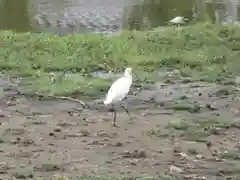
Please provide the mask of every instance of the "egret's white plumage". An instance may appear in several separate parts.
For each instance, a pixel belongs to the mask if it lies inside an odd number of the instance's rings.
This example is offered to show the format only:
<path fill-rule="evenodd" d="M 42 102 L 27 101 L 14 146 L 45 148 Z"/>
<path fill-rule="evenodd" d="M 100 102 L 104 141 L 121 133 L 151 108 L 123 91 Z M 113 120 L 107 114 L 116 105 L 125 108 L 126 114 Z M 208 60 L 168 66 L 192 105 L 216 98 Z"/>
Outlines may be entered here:
<path fill-rule="evenodd" d="M 112 104 L 116 103 L 122 100 L 128 93 L 130 89 L 130 87 L 132 83 L 132 81 L 131 68 L 126 68 L 125 73 L 124 71 L 124 76 L 116 80 L 112 85 L 109 90 L 105 100 L 104 103 L 105 105 Z"/>
<path fill-rule="evenodd" d="M 185 18 L 181 16 L 178 16 L 169 21 L 170 23 L 175 24 L 182 24 L 186 22 L 184 21 L 188 19 L 185 19 Z"/>
<path fill-rule="evenodd" d="M 121 102 L 128 93 L 130 89 L 132 82 L 132 68 L 126 68 L 124 72 L 124 75 L 120 78 L 115 81 L 111 86 L 109 90 L 105 100 L 104 102 L 105 106 L 110 105 L 110 104 L 114 105 L 117 103 Z M 115 122 L 116 116 L 116 111 L 115 109 L 114 114 L 113 125 L 116 126 Z M 129 115 L 130 115 L 128 111 L 125 107 L 122 106 L 128 114 Z"/>

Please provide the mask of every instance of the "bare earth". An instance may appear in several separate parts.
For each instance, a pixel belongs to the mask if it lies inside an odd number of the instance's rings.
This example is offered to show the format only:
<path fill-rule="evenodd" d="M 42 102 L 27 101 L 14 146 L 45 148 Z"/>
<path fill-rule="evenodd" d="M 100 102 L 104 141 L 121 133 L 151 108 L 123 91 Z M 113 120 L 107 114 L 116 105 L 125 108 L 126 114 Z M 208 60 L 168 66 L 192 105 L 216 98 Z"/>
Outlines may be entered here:
<path fill-rule="evenodd" d="M 166 131 L 166 125 L 172 120 L 213 119 L 232 121 L 239 121 L 239 116 L 237 110 L 240 104 L 237 99 L 238 92 L 232 86 L 225 86 L 229 93 L 216 94 L 223 86 L 205 83 L 185 83 L 175 82 L 166 84 L 158 90 L 149 88 L 141 90 L 136 96 L 130 95 L 127 100 L 129 109 L 135 120 L 132 124 L 125 112 L 121 110 L 117 118 L 117 124 L 121 126 L 117 129 L 111 126 L 112 114 L 100 103 L 88 101 L 90 108 L 84 109 L 76 103 L 68 101 L 50 99 L 44 100 L 14 94 L 10 89 L 4 91 L 5 95 L 2 101 L 0 123 L 0 179 L 8 180 L 12 177 L 20 178 L 52 177 L 56 175 L 66 176 L 97 175 L 105 174 L 117 176 L 121 175 L 136 176 L 162 176 L 171 174 L 188 179 L 207 179 L 211 180 L 234 179 L 240 179 L 240 131 L 239 126 L 227 128 L 218 133 L 207 136 L 198 141 L 188 141 L 177 135 L 173 137 L 148 135 L 156 127 Z M 178 99 L 185 96 L 189 101 L 198 103 L 201 112 L 191 112 L 169 108 Z M 239 156 L 234 159 L 227 159 L 221 158 L 218 153 L 237 151 Z"/>

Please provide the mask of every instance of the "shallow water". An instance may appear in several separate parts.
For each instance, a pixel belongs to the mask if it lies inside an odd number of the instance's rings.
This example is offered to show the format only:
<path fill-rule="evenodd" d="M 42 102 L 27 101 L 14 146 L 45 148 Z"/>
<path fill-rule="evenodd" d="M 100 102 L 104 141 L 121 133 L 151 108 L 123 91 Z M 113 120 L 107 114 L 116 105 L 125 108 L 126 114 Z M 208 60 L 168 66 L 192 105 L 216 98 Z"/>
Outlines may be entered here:
<path fill-rule="evenodd" d="M 211 21 L 217 23 L 231 23 L 239 20 L 240 15 L 238 13 L 240 1 L 238 0 L 181 0 L 181 3 L 175 0 L 104 0 L 98 1 L 100 0 L 53 0 L 49 1 L 45 0 L 23 0 L 19 1 L 13 0 L 0 0 L 0 29 L 10 29 L 23 32 L 27 31 L 38 32 L 53 32 L 61 34 L 97 32 L 118 32 L 120 28 L 135 29 L 153 28 L 165 24 L 174 17 L 179 16 L 183 16 L 191 20 L 198 20 Z"/>

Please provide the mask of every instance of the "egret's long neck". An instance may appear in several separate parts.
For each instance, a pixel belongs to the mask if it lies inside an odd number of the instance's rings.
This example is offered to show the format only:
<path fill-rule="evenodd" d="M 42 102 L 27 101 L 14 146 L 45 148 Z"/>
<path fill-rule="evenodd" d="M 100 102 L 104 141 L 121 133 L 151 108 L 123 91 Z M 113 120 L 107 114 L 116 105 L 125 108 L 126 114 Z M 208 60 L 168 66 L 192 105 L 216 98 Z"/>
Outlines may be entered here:
<path fill-rule="evenodd" d="M 131 82 L 132 80 L 132 75 L 128 73 L 125 73 L 124 76 L 130 80 Z"/>

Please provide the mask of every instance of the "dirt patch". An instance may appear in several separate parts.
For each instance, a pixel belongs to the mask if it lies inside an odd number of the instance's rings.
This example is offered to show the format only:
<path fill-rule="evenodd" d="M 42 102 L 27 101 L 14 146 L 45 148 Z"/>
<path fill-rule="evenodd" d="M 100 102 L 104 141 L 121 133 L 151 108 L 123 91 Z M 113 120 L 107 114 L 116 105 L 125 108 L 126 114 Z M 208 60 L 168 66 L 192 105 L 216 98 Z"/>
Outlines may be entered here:
<path fill-rule="evenodd" d="M 141 176 L 145 175 L 156 176 L 172 175 L 189 179 L 240 179 L 240 146 L 239 142 L 240 132 L 240 119 L 237 109 L 239 104 L 237 98 L 239 92 L 232 86 L 222 86 L 205 83 L 185 83 L 175 82 L 167 84 L 157 90 L 148 89 L 142 90 L 135 96 L 129 96 L 127 100 L 129 110 L 134 118 L 134 123 L 130 122 L 128 116 L 122 111 L 118 111 L 117 124 L 121 126 L 117 129 L 111 126 L 112 114 L 97 100 L 87 103 L 91 106 L 87 109 L 83 109 L 76 103 L 60 100 L 40 100 L 19 95 L 14 95 L 6 89 L 1 108 L 0 131 L 0 172 L 6 179 L 11 177 L 20 178 L 35 178 L 40 176 L 51 177 L 56 175 L 67 176 L 96 175 L 107 174 L 117 176 L 122 175 Z"/>

